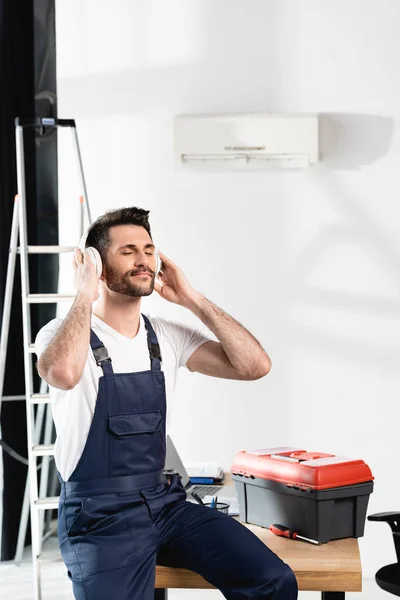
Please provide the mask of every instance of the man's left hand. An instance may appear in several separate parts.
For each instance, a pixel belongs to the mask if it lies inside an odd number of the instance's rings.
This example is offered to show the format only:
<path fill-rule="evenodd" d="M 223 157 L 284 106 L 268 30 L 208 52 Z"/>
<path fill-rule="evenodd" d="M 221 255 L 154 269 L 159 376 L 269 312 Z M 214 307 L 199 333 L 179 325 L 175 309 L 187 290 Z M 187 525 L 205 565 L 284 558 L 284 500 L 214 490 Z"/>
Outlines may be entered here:
<path fill-rule="evenodd" d="M 161 285 L 155 281 L 154 288 L 159 295 L 168 301 L 182 306 L 187 308 L 196 296 L 198 292 L 192 288 L 182 270 L 170 259 L 166 255 L 159 251 L 158 251 L 163 264 L 162 265 L 162 270 L 156 277 L 161 283 Z"/>

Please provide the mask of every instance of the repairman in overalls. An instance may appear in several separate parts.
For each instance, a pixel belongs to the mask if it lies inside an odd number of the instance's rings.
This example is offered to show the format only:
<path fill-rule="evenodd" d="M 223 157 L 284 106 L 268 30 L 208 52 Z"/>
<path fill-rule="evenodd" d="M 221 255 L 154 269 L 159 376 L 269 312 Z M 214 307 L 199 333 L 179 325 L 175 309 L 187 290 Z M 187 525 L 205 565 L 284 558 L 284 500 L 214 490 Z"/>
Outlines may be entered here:
<path fill-rule="evenodd" d="M 167 398 L 171 400 L 178 368 L 184 366 L 193 371 L 220 378 L 250 380 L 261 378 L 269 372 L 271 361 L 256 339 L 242 326 L 192 287 L 178 266 L 154 247 L 148 219 L 149 211 L 132 207 L 107 212 L 89 227 L 85 246 L 98 249 L 101 273 L 99 277 L 88 253 L 75 249 L 74 260 L 76 299 L 66 318 L 53 320 L 40 331 L 36 340 L 39 374 L 49 383 L 57 435 L 55 458 L 61 481 L 58 529 L 60 547 L 77 600 L 149 600 L 154 598 L 155 564 L 187 568 L 200 574 L 231 600 L 296 600 L 297 585 L 294 573 L 247 528 L 231 517 L 204 506 L 186 501 L 186 493 L 177 475 L 167 482 L 164 475 L 166 443 Z M 159 318 L 150 318 L 140 313 L 142 296 L 149 296 L 155 290 L 166 300 L 189 309 L 214 333 L 219 342 L 213 341 L 199 331 Z M 162 270 L 155 281 L 159 256 L 162 261 Z"/>

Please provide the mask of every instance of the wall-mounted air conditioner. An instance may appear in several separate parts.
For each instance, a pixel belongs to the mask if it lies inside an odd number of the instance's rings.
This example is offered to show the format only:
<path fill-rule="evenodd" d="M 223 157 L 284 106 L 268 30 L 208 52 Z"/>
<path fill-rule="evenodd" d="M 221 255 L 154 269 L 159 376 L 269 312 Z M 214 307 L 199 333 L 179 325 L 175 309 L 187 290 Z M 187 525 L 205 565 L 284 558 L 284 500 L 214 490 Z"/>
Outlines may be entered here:
<path fill-rule="evenodd" d="M 237 115 L 184 115 L 175 117 L 175 153 L 176 163 L 180 169 L 199 168 L 210 170 L 217 170 L 229 168 L 257 169 L 280 168 L 304 168 L 318 162 L 319 151 L 318 136 L 318 115 L 253 114 Z"/>

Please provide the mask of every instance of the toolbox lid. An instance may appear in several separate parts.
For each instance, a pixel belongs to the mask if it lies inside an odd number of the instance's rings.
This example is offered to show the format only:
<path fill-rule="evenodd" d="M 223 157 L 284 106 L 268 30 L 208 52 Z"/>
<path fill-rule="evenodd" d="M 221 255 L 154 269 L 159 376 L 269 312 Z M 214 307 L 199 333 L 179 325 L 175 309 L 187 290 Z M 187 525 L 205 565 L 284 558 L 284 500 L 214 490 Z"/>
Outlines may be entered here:
<path fill-rule="evenodd" d="M 318 452 L 308 452 L 304 449 L 287 447 L 273 448 L 239 452 L 235 457 L 231 470 L 232 474 L 252 478 L 258 478 L 271 480 L 302 489 L 311 489 L 320 490 L 357 484 L 374 480 L 369 466 L 362 459 L 353 459 L 342 456 Z"/>

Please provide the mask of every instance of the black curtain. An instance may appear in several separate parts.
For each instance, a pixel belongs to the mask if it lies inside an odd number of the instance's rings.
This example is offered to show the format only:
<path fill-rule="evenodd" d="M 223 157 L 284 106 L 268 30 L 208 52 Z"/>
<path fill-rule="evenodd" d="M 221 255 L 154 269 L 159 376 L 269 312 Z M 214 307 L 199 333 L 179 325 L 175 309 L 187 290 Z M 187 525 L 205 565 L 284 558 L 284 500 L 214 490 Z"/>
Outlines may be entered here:
<path fill-rule="evenodd" d="M 18 117 L 29 118 L 36 116 L 56 116 L 55 21 L 54 0 L 0 0 L 0 137 L 1 141 L 0 164 L 0 315 L 2 314 L 13 206 L 13 199 L 17 191 L 14 118 Z M 57 156 L 56 135 L 48 130 L 43 136 L 31 128 L 25 135 L 25 164 L 28 235 L 29 244 L 58 244 Z M 14 557 L 27 470 L 25 466 L 3 451 L 3 512 L 1 560 L 9 560 Z M 18 260 L 15 274 L 13 300 L 3 396 L 20 395 L 25 393 L 23 358 L 20 273 Z M 0 417 L 2 440 L 22 456 L 27 456 L 26 423 L 26 410 L 24 401 L 4 401 Z M 55 292 L 57 283 L 58 258 L 50 255 L 40 256 L 34 255 L 29 258 L 31 292 Z M 31 309 L 33 338 L 40 327 L 55 315 L 55 306 L 43 305 Z"/>

